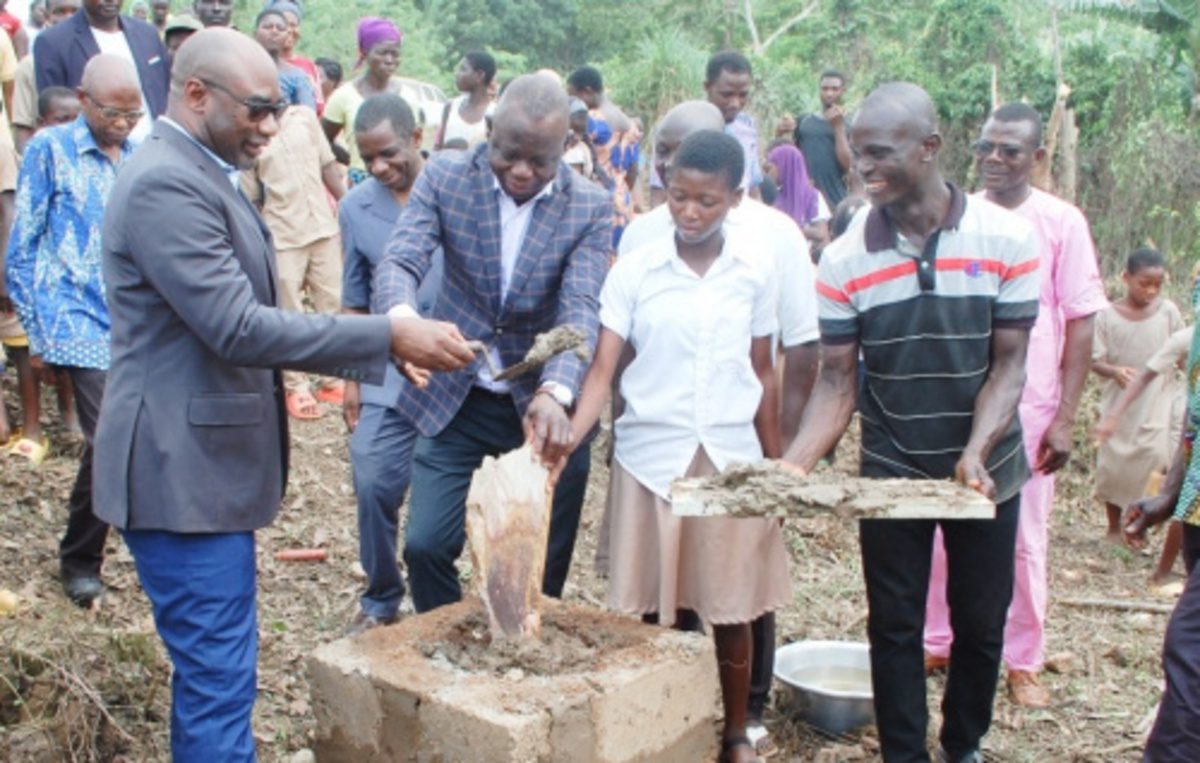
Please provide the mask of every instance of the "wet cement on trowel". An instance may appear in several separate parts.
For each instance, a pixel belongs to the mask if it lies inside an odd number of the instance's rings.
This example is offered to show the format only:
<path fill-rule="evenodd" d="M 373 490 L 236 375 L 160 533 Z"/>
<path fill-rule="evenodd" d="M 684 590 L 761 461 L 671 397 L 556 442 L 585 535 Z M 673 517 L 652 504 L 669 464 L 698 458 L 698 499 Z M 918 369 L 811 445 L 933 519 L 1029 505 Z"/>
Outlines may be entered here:
<path fill-rule="evenodd" d="M 827 468 L 818 469 L 807 475 L 801 475 L 774 462 L 765 461 L 754 464 L 734 464 L 718 474 L 676 481 L 673 492 L 686 484 L 691 491 L 707 503 L 720 506 L 728 516 L 741 517 L 822 515 L 848 519 L 862 519 L 886 515 L 893 506 L 905 503 L 924 503 L 944 507 L 947 516 L 952 518 L 958 505 L 966 500 L 976 504 L 981 497 L 961 485 L 948 480 L 878 479 L 852 476 Z"/>

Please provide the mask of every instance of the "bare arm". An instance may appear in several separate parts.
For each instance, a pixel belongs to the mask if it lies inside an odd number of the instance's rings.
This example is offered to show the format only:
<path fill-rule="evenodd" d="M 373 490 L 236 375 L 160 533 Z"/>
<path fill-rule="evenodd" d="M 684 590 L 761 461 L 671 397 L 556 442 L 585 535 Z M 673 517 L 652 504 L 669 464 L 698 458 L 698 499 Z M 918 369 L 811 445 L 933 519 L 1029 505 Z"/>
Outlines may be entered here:
<path fill-rule="evenodd" d="M 1092 372 L 1103 378 L 1114 380 L 1121 388 L 1125 388 L 1132 380 L 1136 374 L 1136 370 L 1132 368 L 1108 363 L 1100 360 L 1093 359 L 1091 363 L 1091 368 Z"/>
<path fill-rule="evenodd" d="M 328 141 L 332 145 L 341 131 L 343 126 L 339 124 L 330 121 L 322 117 L 321 122 L 322 129 Z"/>
<path fill-rule="evenodd" d="M 10 118 L 13 113 L 13 105 L 14 81 L 10 80 L 2 83 L 2 88 L 3 100 L 5 112 Z"/>
<path fill-rule="evenodd" d="M 812 395 L 804 410 L 797 436 L 784 455 L 785 462 L 807 472 L 832 448 L 848 426 L 855 407 L 857 384 L 858 341 L 842 344 L 821 346 L 821 366 Z"/>
<path fill-rule="evenodd" d="M 992 450 L 1004 435 L 1016 413 L 1025 382 L 1025 364 L 1029 333 L 1028 329 L 1006 328 L 994 328 L 991 346 L 992 361 L 988 376 L 976 399 L 970 437 L 956 468 L 956 478 L 964 484 L 990 497 L 994 495 L 995 487 L 986 468 L 986 461 Z"/>
<path fill-rule="evenodd" d="M 322 180 L 325 187 L 334 198 L 336 200 L 340 201 L 345 194 L 346 190 L 342 175 L 341 169 L 336 161 L 331 161 L 322 166 L 321 173 Z"/>
<path fill-rule="evenodd" d="M 1175 450 L 1174 458 L 1158 494 L 1135 502 L 1125 509 L 1121 520 L 1125 539 L 1128 544 L 1137 547 L 1144 545 L 1146 530 L 1168 519 L 1178 502 L 1187 465 L 1187 421 L 1189 413 L 1184 411 L 1184 424 L 1180 441 Z"/>
<path fill-rule="evenodd" d="M 783 442 L 791 442 L 796 436 L 805 407 L 812 394 L 817 375 L 819 363 L 819 345 L 813 341 L 784 349 L 784 367 L 781 393 L 782 403 L 780 426 Z"/>
<path fill-rule="evenodd" d="M 1154 370 L 1145 367 L 1123 390 L 1114 403 L 1093 430 L 1094 437 L 1100 442 L 1107 440 L 1114 432 L 1118 423 L 1132 404 L 1150 385 L 1158 375 Z"/>
<path fill-rule="evenodd" d="M 751 348 L 751 364 L 762 387 L 762 396 L 754 421 L 764 456 L 768 458 L 779 458 L 782 454 L 782 449 L 779 420 L 779 386 L 778 375 L 775 371 L 772 355 L 773 336 L 753 338 Z"/>
<path fill-rule="evenodd" d="M 23 155 L 27 143 L 34 133 L 34 129 L 21 125 L 13 125 L 13 132 L 16 149 L 19 155 Z"/>
<path fill-rule="evenodd" d="M 852 156 L 848 143 L 843 113 L 839 107 L 835 107 L 836 115 L 826 114 L 833 128 L 835 147 L 835 157 L 838 165 L 843 173 L 848 172 L 851 165 Z"/>
<path fill-rule="evenodd" d="M 608 400 L 613 381 L 626 344 L 625 340 L 619 335 L 607 328 L 601 327 L 595 354 L 584 378 L 578 402 L 574 413 L 571 418 L 571 451 L 580 444 L 599 419 L 605 404 Z"/>
<path fill-rule="evenodd" d="M 1061 393 L 1056 415 L 1043 435 L 1039 445 L 1035 467 L 1040 473 L 1049 474 L 1055 472 L 1068 462 L 1072 441 L 1072 429 L 1090 364 L 1094 331 L 1094 315 L 1090 315 L 1066 321 L 1064 347 L 1061 371 Z"/>
<path fill-rule="evenodd" d="M 12 41 L 14 49 L 18 59 L 24 58 L 30 51 L 29 39 L 28 34 L 23 25 L 13 37 Z"/>

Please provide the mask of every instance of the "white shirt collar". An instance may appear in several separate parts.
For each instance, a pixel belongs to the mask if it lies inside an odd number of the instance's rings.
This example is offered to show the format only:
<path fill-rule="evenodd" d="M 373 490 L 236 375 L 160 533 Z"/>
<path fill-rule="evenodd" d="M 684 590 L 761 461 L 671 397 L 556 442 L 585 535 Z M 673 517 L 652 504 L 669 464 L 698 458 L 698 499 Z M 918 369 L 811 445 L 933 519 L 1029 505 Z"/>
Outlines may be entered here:
<path fill-rule="evenodd" d="M 743 245 L 742 236 L 746 235 L 746 231 L 731 230 L 729 215 L 722 225 L 722 231 L 725 237 L 721 252 L 717 259 L 717 263 L 729 256 L 751 267 L 755 267 L 757 261 L 752 253 Z M 662 246 L 657 248 L 648 262 L 648 267 L 653 268 L 661 267 L 679 259 L 674 237 L 675 233 L 675 227 L 672 221 L 670 229 L 670 240 Z M 735 211 L 731 209 L 730 216 Z"/>

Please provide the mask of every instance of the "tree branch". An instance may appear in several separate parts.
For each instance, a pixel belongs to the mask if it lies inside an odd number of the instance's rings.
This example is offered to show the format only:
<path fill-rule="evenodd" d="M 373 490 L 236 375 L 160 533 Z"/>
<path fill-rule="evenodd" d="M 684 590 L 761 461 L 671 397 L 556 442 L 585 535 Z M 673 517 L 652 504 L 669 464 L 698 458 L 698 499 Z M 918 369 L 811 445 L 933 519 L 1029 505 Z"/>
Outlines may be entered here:
<path fill-rule="evenodd" d="M 761 44 L 758 30 L 753 15 L 752 0 L 744 0 L 743 5 L 743 11 L 744 15 L 752 41 L 752 47 L 755 52 L 761 54 Z"/>
<path fill-rule="evenodd" d="M 755 49 L 756 53 L 760 55 L 764 54 L 771 44 L 793 27 L 807 18 L 815 12 L 819 5 L 819 0 L 813 0 L 805 8 L 780 26 L 763 41 L 761 45 L 756 44 Z M 746 7 L 749 8 L 749 0 L 747 0 Z"/>

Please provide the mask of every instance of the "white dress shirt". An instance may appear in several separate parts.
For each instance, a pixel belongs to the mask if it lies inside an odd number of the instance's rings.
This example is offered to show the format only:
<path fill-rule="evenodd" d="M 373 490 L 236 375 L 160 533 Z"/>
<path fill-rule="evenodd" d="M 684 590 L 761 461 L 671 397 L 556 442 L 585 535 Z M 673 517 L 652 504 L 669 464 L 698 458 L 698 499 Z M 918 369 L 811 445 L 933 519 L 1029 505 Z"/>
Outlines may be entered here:
<path fill-rule="evenodd" d="M 741 203 L 728 213 L 725 225 L 728 238 L 737 239 L 759 236 L 761 243 L 756 245 L 771 252 L 774 259 L 766 264 L 774 268 L 779 277 L 777 313 L 783 347 L 788 348 L 819 340 L 818 304 L 815 286 L 815 272 L 812 264 L 808 242 L 794 220 L 781 211 L 748 197 L 743 197 Z M 668 207 L 665 203 L 633 220 L 623 233 L 617 255 L 621 256 L 675 229 Z"/>
<path fill-rule="evenodd" d="M 547 184 L 538 194 L 519 205 L 501 186 L 498 179 L 494 177 L 494 187 L 497 195 L 501 232 L 501 302 L 506 301 L 512 277 L 528 228 L 535 207 L 540 200 L 552 193 L 553 182 Z M 508 383 L 494 380 L 490 369 L 486 363 L 481 365 L 476 378 L 475 385 L 498 393 L 507 394 L 511 391 Z M 493 344 L 487 351 L 491 363 L 497 370 L 503 370 L 504 364 L 498 349 Z"/>
<path fill-rule="evenodd" d="M 763 457 L 754 422 L 763 391 L 750 361 L 751 337 L 768 337 L 776 331 L 776 281 L 766 255 L 754 248 L 752 239 L 727 236 L 724 249 L 702 278 L 677 256 L 673 230 L 620 258 L 610 271 L 600 296 L 600 324 L 624 338 L 637 353 L 622 375 L 620 388 L 627 407 L 615 425 L 615 456 L 626 471 L 659 496 L 668 499 L 671 480 L 682 476 L 701 445 L 719 470 L 733 462 L 752 462 Z"/>

